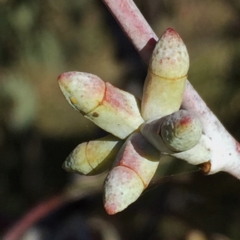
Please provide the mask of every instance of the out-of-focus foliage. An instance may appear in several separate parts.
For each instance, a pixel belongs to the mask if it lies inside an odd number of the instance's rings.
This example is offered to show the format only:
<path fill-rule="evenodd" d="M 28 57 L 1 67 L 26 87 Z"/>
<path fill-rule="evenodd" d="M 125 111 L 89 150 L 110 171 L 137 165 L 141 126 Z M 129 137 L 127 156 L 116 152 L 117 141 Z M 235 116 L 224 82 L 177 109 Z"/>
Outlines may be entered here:
<path fill-rule="evenodd" d="M 95 74 L 117 86 L 141 96 L 142 87 L 146 72 L 145 66 L 114 20 L 100 1 L 94 0 L 82 0 L 58 1 L 0 0 L 0 196 L 0 227 L 1 234 L 35 204 L 63 190 L 65 186 L 82 179 L 61 170 L 61 164 L 74 147 L 81 142 L 100 137 L 105 134 L 87 121 L 70 107 L 59 90 L 56 80 L 60 73 L 73 70 L 89 72 Z M 153 190 L 147 192 L 127 210 L 115 216 L 107 216 L 103 209 L 101 196 L 99 192 L 68 205 L 50 216 L 29 232 L 29 236 L 45 236 L 40 239 L 65 239 L 72 234 L 78 239 L 107 239 L 108 233 L 116 239 L 160 239 L 215 240 L 240 239 L 239 181 L 225 174 L 206 177 L 196 173 L 188 173 L 184 175 L 162 178 L 162 176 L 189 171 L 189 166 L 178 160 L 165 159 L 156 176 Z M 240 117 L 240 70 L 239 66 L 240 54 L 240 5 L 238 0 L 187 1 L 175 1 L 171 0 L 155 1 L 136 0 L 136 4 L 159 36 L 167 27 L 173 27 L 179 32 L 188 49 L 191 61 L 190 66 L 189 79 L 210 107 L 234 136 L 240 141 L 239 121 Z M 75 193 L 81 190 L 76 187 Z"/>
<path fill-rule="evenodd" d="M 6 128 L 14 132 L 21 132 L 27 130 L 34 122 L 37 110 L 37 102 L 35 90 L 31 84 L 20 74 L 18 75 L 5 75 L 1 83 L 0 99 L 1 99 L 0 105 L 1 113 L 0 117 L 3 117 L 2 121 Z"/>

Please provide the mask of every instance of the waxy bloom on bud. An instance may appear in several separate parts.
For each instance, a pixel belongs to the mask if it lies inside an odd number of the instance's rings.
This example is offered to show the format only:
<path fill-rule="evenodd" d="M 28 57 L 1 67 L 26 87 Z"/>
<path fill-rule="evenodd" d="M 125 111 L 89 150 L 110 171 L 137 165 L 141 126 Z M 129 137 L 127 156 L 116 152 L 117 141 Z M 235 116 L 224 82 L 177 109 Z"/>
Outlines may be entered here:
<path fill-rule="evenodd" d="M 85 175 L 94 175 L 102 172 L 110 168 L 115 158 L 123 143 L 124 142 L 111 135 L 106 136 L 100 139 L 82 143 L 77 146 L 71 153 L 68 157 L 63 164 L 63 168 L 67 171 L 74 172 Z"/>
<path fill-rule="evenodd" d="M 199 119 L 196 115 L 189 111 L 185 110 L 180 110 L 165 118 L 165 119 L 161 126 L 161 136 L 167 147 L 171 150 L 175 152 L 180 152 L 185 151 L 192 148 L 193 147 L 197 144 L 202 134 L 202 127 L 201 123 Z"/>
<path fill-rule="evenodd" d="M 186 151 L 181 152 L 172 154 L 171 155 L 179 159 L 181 159 L 188 162 L 190 164 L 197 165 L 205 163 L 211 160 L 211 150 L 210 146 L 212 146 L 212 140 L 208 139 L 210 138 L 203 134 L 202 134 L 200 139 L 196 145 L 192 148 Z"/>
<path fill-rule="evenodd" d="M 95 75 L 81 72 L 69 72 L 61 74 L 58 78 L 58 82 L 63 93 L 71 106 L 78 110 L 87 118 L 106 131 L 122 139 L 126 138 L 131 133 L 138 128 L 143 121 L 139 111 L 139 101 L 131 94 L 121 90 L 113 86 L 109 83 L 103 81 Z"/>
<path fill-rule="evenodd" d="M 151 120 L 162 117 L 178 110 L 179 110 L 182 100 L 187 78 L 187 74 L 189 67 L 189 58 L 188 53 L 186 47 L 178 33 L 169 27 L 163 34 L 161 38 L 156 45 L 149 63 L 148 73 L 145 81 L 143 95 L 141 110 L 142 115 L 145 120 Z"/>
<path fill-rule="evenodd" d="M 141 128 L 141 131 L 148 141 L 152 143 L 159 151 L 167 153 L 181 152 L 192 148 L 198 143 L 200 138 L 202 134 L 202 127 L 199 119 L 192 113 L 186 110 L 180 110 L 160 119 L 149 121 L 143 124 Z"/>
<path fill-rule="evenodd" d="M 111 170 L 106 179 L 104 188 L 105 192 L 104 199 L 104 204 L 106 211 L 110 214 L 114 214 L 123 210 L 140 196 L 142 192 L 148 185 L 153 176 L 154 175 L 159 163 L 160 153 L 139 133 L 134 133 L 125 142 L 116 158 L 113 169 Z"/>

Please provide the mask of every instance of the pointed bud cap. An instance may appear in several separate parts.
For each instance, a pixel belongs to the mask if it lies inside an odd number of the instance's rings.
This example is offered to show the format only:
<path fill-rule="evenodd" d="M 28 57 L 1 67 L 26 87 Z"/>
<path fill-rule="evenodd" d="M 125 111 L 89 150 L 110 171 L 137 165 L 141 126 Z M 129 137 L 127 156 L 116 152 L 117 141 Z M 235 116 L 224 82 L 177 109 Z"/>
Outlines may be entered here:
<path fill-rule="evenodd" d="M 164 33 L 156 45 L 151 58 L 149 66 L 150 70 L 155 74 L 164 78 L 172 79 L 179 78 L 186 76 L 189 68 L 189 56 L 185 45 L 178 33 L 172 28 L 168 28 Z"/>
<path fill-rule="evenodd" d="M 140 102 L 131 94 L 115 87 L 109 83 L 103 81 L 95 75 L 86 73 L 76 72 L 68 72 L 60 75 L 58 80 L 61 90 L 72 107 L 79 111 L 87 118 L 106 131 L 122 139 L 125 138 L 138 128 L 143 121 L 139 109 Z"/>
<path fill-rule="evenodd" d="M 81 72 L 66 72 L 61 74 L 58 78 L 58 82 L 61 89 L 64 95 L 71 106 L 75 109 L 85 114 L 89 112 L 97 106 L 102 100 L 104 96 L 105 90 L 105 83 L 100 78 L 95 75 L 87 73 Z"/>
<path fill-rule="evenodd" d="M 100 173 L 110 168 L 113 162 L 123 143 L 124 142 L 111 135 L 106 136 L 100 139 L 82 143 L 77 146 L 68 157 L 65 161 L 62 166 L 65 170 L 69 172 L 73 172 L 85 175 L 95 175 Z"/>
<path fill-rule="evenodd" d="M 123 210 L 129 206 L 132 203 L 138 199 L 142 192 L 148 185 L 154 175 L 159 163 L 160 153 L 152 146 L 145 139 L 140 133 L 134 133 L 125 142 L 116 158 L 113 169 L 109 173 L 106 179 L 104 186 L 104 204 L 106 211 L 110 214 L 114 214 Z"/>
<path fill-rule="evenodd" d="M 117 166 L 112 169 L 109 173 L 105 181 L 105 185 L 104 187 L 105 191 L 104 200 L 104 206 L 108 214 L 112 215 L 123 210 L 130 204 L 138 199 L 144 189 L 145 188 L 141 179 L 134 171 L 126 167 L 122 166 Z"/>

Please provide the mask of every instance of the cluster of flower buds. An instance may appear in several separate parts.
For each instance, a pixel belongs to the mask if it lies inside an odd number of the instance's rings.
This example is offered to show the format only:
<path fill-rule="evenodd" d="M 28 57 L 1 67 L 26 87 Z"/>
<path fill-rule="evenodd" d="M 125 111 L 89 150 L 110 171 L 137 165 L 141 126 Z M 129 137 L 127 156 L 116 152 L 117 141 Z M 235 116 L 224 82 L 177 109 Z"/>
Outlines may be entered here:
<path fill-rule="evenodd" d="M 137 199 L 148 185 L 156 171 L 162 154 L 168 154 L 185 160 L 192 164 L 201 164 L 210 160 L 210 152 L 205 141 L 210 141 L 202 132 L 202 127 L 198 118 L 190 112 L 185 110 L 179 110 L 181 105 L 189 67 L 189 57 L 186 47 L 177 32 L 169 28 L 164 33 L 154 49 L 149 65 L 148 72 L 145 82 L 142 103 L 131 94 L 121 90 L 102 80 L 95 75 L 81 72 L 69 72 L 61 74 L 58 79 L 61 90 L 72 107 L 81 112 L 84 116 L 109 133 L 106 137 L 96 140 L 79 144 L 68 157 L 63 165 L 63 169 L 86 175 L 92 175 L 110 169 L 104 184 L 104 204 L 106 211 L 110 214 L 114 214 L 123 210 Z"/>

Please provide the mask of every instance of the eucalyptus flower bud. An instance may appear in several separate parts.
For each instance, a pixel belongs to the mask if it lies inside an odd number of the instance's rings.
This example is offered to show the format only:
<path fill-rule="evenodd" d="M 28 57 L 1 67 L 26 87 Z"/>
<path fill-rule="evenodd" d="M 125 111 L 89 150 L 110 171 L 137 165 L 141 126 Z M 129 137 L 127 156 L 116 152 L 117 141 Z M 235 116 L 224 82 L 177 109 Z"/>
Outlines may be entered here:
<path fill-rule="evenodd" d="M 168 28 L 157 43 L 151 57 L 149 64 L 148 73 L 145 81 L 141 108 L 141 112 L 144 120 L 150 120 L 162 117 L 178 110 L 180 107 L 182 100 L 187 78 L 187 74 L 189 67 L 189 58 L 188 53 L 186 47 L 178 33 L 174 29 Z"/>
<path fill-rule="evenodd" d="M 160 153 L 139 133 L 134 133 L 125 142 L 115 160 L 113 169 L 109 173 L 105 181 L 104 188 L 104 205 L 106 210 L 108 214 L 114 214 L 123 210 L 129 205 L 138 199 L 142 192 L 148 185 L 154 175 L 157 168 L 159 164 Z"/>
<path fill-rule="evenodd" d="M 126 138 L 130 134 L 138 128 L 143 121 L 139 111 L 139 106 L 140 102 L 131 94 L 115 87 L 109 83 L 103 81 L 95 75 L 81 72 L 69 72 L 61 74 L 58 79 L 61 90 L 72 107 L 79 111 L 87 118 L 106 131 L 122 139 Z"/>
<path fill-rule="evenodd" d="M 175 152 L 180 152 L 185 151 L 192 148 L 193 147 L 197 144 L 202 134 L 202 127 L 201 123 L 199 119 L 196 115 L 189 111 L 185 110 L 180 110 L 165 118 L 165 119 L 161 126 L 161 136 L 167 147 L 171 150 Z"/>
<path fill-rule="evenodd" d="M 115 158 L 123 143 L 124 142 L 111 135 L 106 136 L 100 139 L 82 143 L 77 146 L 70 154 L 64 162 L 62 166 L 66 171 L 71 172 L 75 172 L 84 175 L 93 175 L 98 174 L 110 168 Z"/>
<path fill-rule="evenodd" d="M 198 142 L 202 134 L 202 128 L 200 120 L 194 114 L 189 111 L 185 110 L 180 110 L 165 117 L 144 123 L 141 127 L 141 131 L 148 141 L 152 143 L 159 151 L 168 153 L 181 152 L 190 149 L 195 146 Z"/>

